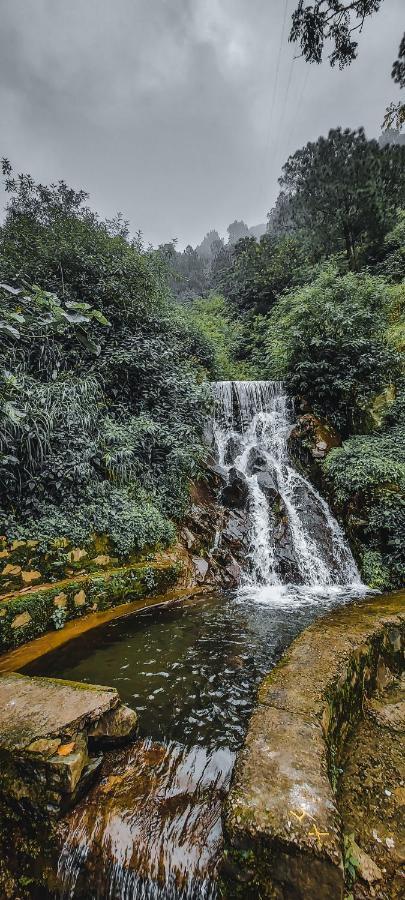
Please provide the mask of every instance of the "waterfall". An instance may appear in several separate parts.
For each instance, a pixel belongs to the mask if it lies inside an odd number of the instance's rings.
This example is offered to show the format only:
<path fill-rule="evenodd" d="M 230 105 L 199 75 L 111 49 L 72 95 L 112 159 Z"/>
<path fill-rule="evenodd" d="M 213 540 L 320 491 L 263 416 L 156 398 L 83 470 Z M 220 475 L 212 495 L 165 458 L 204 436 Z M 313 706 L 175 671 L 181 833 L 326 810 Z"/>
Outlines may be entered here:
<path fill-rule="evenodd" d="M 316 588 L 329 586 L 360 585 L 358 570 L 343 533 L 325 501 L 307 479 L 294 468 L 289 457 L 287 440 L 293 423 L 292 405 L 281 382 L 251 381 L 223 381 L 212 384 L 215 403 L 213 430 L 218 462 L 230 479 L 238 481 L 247 487 L 247 511 L 250 527 L 250 549 L 241 588 L 250 589 L 292 583 Z"/>

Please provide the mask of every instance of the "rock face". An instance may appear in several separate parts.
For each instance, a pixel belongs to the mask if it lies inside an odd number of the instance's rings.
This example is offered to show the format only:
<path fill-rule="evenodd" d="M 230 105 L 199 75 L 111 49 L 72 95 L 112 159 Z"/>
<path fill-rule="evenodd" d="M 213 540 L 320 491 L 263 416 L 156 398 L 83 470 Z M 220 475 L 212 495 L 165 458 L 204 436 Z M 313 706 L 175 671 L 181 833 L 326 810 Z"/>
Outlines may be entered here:
<path fill-rule="evenodd" d="M 246 504 L 249 494 L 249 490 L 247 480 L 243 473 L 233 467 L 229 470 L 228 483 L 222 491 L 221 497 L 223 505 L 233 508 L 243 508 Z"/>
<path fill-rule="evenodd" d="M 42 810 L 44 815 L 55 817 L 74 802 L 97 772 L 102 760 L 99 751 L 102 747 L 115 745 L 133 739 L 137 729 L 137 717 L 135 712 L 122 704 L 115 689 L 43 678 L 32 678 L 12 673 L 0 678 L 0 752 L 2 763 L 0 773 L 0 795 L 5 802 L 21 804 L 22 809 Z"/>
<path fill-rule="evenodd" d="M 190 562 L 190 576 L 197 584 L 209 588 L 213 586 L 234 587 L 239 583 L 248 550 L 248 526 L 246 503 L 247 487 L 242 478 L 239 483 L 239 472 L 230 488 L 230 506 L 222 504 L 222 491 L 227 481 L 216 466 L 209 464 L 206 480 L 192 485 L 192 505 L 185 519 L 180 535 L 182 542 L 189 554 Z M 236 504 L 242 503 L 240 509 Z"/>
<path fill-rule="evenodd" d="M 405 824 L 405 760 L 404 747 L 405 723 L 403 712 L 405 705 L 405 679 L 403 674 L 401 678 L 391 678 L 391 682 L 365 704 L 365 715 L 344 748 L 343 771 L 338 792 L 338 804 L 343 820 L 346 853 L 351 859 L 356 877 L 352 890 L 356 900 L 367 898 L 399 900 L 404 894 Z"/>
<path fill-rule="evenodd" d="M 226 805 L 225 824 L 228 851 L 223 895 L 229 897 L 307 900 L 341 899 L 344 891 L 343 840 L 339 805 L 334 792 L 336 776 L 347 738 L 359 722 L 365 700 L 374 690 L 385 667 L 395 673 L 404 666 L 405 624 L 404 597 L 404 592 L 341 609 L 316 622 L 295 641 L 280 663 L 261 684 L 258 694 L 258 705 L 250 723 L 245 747 L 238 758 L 232 786 Z M 395 730 L 398 726 L 399 716 L 396 701 L 390 714 Z M 369 866 L 366 872 L 376 878 L 376 870 Z"/>

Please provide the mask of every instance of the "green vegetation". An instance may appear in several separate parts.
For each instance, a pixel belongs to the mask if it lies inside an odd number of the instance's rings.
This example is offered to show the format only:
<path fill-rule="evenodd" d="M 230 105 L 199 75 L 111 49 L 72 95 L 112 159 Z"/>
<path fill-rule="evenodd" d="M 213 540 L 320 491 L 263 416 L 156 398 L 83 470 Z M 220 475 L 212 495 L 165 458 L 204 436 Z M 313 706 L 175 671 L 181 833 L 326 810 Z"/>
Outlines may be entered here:
<path fill-rule="evenodd" d="M 365 582 L 382 589 L 402 586 L 405 568 L 404 535 L 404 456 L 405 436 L 403 391 L 405 229 L 405 147 L 367 141 L 363 131 L 336 130 L 292 155 L 283 168 L 282 191 L 270 215 L 268 231 L 258 242 L 252 237 L 244 237 L 233 247 L 222 247 L 212 265 L 212 282 L 222 290 L 244 330 L 233 350 L 238 363 L 247 360 L 253 377 L 286 380 L 292 395 L 301 399 L 340 433 L 344 445 L 332 451 L 323 465 L 323 484 L 351 539 Z"/>
<path fill-rule="evenodd" d="M 203 458 L 202 433 L 208 407 L 207 379 L 283 378 L 290 390 L 339 433 L 344 444 L 331 452 L 323 464 L 324 485 L 349 534 L 366 581 L 379 588 L 401 585 L 405 563 L 401 540 L 404 529 L 404 417 L 403 386 L 405 238 L 405 146 L 367 141 L 363 131 L 336 130 L 293 154 L 283 168 L 280 196 L 269 215 L 266 235 L 238 220 L 229 225 L 226 245 L 215 231 L 209 232 L 198 248 L 177 252 L 174 241 L 155 250 L 144 248 L 139 236 L 132 241 L 122 217 L 103 222 L 86 206 L 87 196 L 60 183 L 47 188 L 22 175 L 15 179 L 7 160 L 3 167 L 10 199 L 0 238 L 1 369 L 3 376 L 0 398 L 0 495 L 3 529 L 9 538 L 36 538 L 42 549 L 61 537 L 86 548 L 97 535 L 107 535 L 112 554 L 123 557 L 172 542 L 188 501 L 188 487 Z"/>
<path fill-rule="evenodd" d="M 309 285 L 279 298 L 270 315 L 267 340 L 269 369 L 274 376 L 288 381 L 294 393 L 305 397 L 317 413 L 324 416 L 345 435 L 361 427 L 369 401 L 388 383 L 395 378 L 400 368 L 398 355 L 388 342 L 386 334 L 389 310 L 391 306 L 390 288 L 383 279 L 364 272 L 341 274 L 332 265 L 327 267 Z"/>
<path fill-rule="evenodd" d="M 61 536 L 83 544 L 94 533 L 108 533 L 115 551 L 123 555 L 147 546 L 170 542 L 174 536 L 173 520 L 180 516 L 187 502 L 189 479 L 197 472 L 201 456 L 201 437 L 204 415 L 203 373 L 214 364 L 215 351 L 207 339 L 169 303 L 165 268 L 160 254 L 144 250 L 139 240 L 130 241 L 126 224 L 119 217 L 113 222 L 102 222 L 85 206 L 86 194 L 74 192 L 63 183 L 46 188 L 25 176 L 14 179 L 8 162 L 3 164 L 11 199 L 0 235 L 0 330 L 2 335 L 0 358 L 0 497 L 2 529 L 10 537 L 49 539 Z"/>
<path fill-rule="evenodd" d="M 208 373 L 217 379 L 232 380 L 243 380 L 253 376 L 250 364 L 240 358 L 243 352 L 244 330 L 242 322 L 237 317 L 231 304 L 225 300 L 223 296 L 212 294 L 208 298 L 196 300 L 188 307 L 187 318 L 192 321 L 197 330 L 207 339 L 209 345 L 213 347 L 213 356 L 210 362 Z"/>

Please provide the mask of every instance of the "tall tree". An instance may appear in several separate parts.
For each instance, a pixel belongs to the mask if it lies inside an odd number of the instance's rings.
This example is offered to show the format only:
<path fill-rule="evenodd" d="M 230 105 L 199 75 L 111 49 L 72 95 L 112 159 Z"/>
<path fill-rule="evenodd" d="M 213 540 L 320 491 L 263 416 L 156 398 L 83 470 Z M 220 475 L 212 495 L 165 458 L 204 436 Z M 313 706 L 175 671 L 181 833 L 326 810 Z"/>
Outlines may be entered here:
<path fill-rule="evenodd" d="M 230 224 L 227 229 L 228 235 L 228 240 L 229 244 L 236 244 L 238 240 L 249 236 L 249 228 L 243 220 L 236 220 Z"/>
<path fill-rule="evenodd" d="M 320 247 L 327 252 L 332 252 L 341 247 L 345 247 L 350 267 L 356 270 L 358 243 L 362 240 L 373 241 L 380 240 L 391 226 L 396 209 L 405 201 L 405 147 L 390 145 L 380 149 L 377 141 L 367 141 L 364 130 L 351 131 L 338 128 L 330 131 L 327 138 L 321 137 L 314 143 L 309 143 L 289 158 L 283 168 L 283 174 L 279 181 L 282 188 L 289 196 L 292 214 L 298 224 L 311 230 Z"/>

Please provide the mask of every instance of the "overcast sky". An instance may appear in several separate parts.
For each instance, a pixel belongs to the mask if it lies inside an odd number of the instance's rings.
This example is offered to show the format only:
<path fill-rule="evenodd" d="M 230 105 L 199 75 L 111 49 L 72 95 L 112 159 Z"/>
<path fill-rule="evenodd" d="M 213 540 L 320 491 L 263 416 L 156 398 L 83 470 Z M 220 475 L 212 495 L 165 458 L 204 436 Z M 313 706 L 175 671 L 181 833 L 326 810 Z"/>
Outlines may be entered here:
<path fill-rule="evenodd" d="M 403 30 L 404 0 L 383 0 L 381 10 L 366 23 L 360 38 L 359 58 L 345 72 L 292 59 L 295 51 L 287 40 L 290 16 L 298 0 L 287 0 L 287 19 L 283 33 L 284 0 L 0 0 L 0 155 L 8 156 L 17 170 L 31 173 L 36 180 L 47 182 L 63 178 L 74 187 L 88 190 L 92 207 L 109 218 L 119 209 L 131 221 L 131 231 L 142 230 L 147 240 L 155 244 L 177 237 L 181 246 L 198 243 L 209 228 L 217 228 L 222 234 L 231 220 L 242 217 L 250 226 L 263 221 L 277 194 L 277 180 L 283 162 L 292 151 L 336 126 L 365 127 L 368 137 L 378 136 L 386 104 L 401 95 L 389 76 Z"/>

